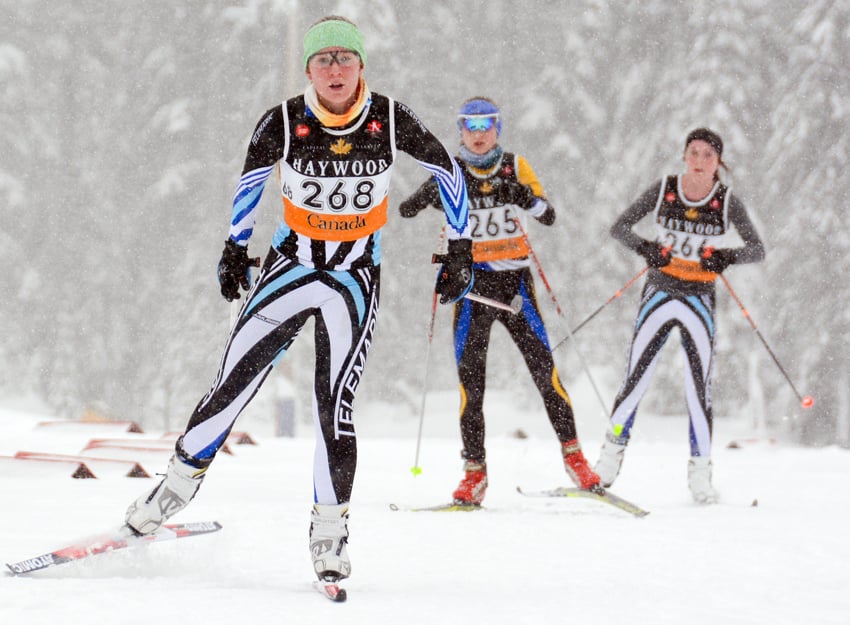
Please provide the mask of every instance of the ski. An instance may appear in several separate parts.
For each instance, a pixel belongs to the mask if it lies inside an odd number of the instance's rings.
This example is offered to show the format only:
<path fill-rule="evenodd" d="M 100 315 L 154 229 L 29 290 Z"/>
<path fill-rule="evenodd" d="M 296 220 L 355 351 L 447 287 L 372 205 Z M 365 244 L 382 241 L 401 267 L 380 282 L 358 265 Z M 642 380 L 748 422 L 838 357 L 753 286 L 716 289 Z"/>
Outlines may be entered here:
<path fill-rule="evenodd" d="M 322 580 L 314 581 L 312 584 L 314 589 L 331 601 L 336 602 L 345 602 L 347 599 L 347 594 L 346 590 L 340 587 L 337 580 L 329 579 L 324 579 Z"/>
<path fill-rule="evenodd" d="M 611 505 L 637 517 L 643 517 L 649 514 L 649 511 L 645 510 L 634 504 L 606 490 L 602 489 L 598 491 L 586 490 L 578 488 L 559 487 L 554 489 L 537 491 L 524 491 L 521 487 L 517 486 L 517 491 L 524 496 L 533 497 L 576 497 L 593 499 Z"/>
<path fill-rule="evenodd" d="M 425 512 L 454 512 L 458 511 L 467 512 L 476 511 L 486 509 L 479 504 L 463 504 L 452 502 L 433 506 L 415 507 L 404 507 L 393 503 L 389 504 L 390 509 L 394 511 Z"/>
<path fill-rule="evenodd" d="M 70 562 L 77 561 L 99 554 L 128 548 L 132 548 L 157 542 L 206 534 L 218 531 L 223 528 L 217 521 L 162 525 L 160 529 L 153 533 L 145 535 L 139 535 L 126 525 L 118 529 L 77 541 L 73 544 L 45 554 L 7 565 L 7 575 L 20 576 Z"/>

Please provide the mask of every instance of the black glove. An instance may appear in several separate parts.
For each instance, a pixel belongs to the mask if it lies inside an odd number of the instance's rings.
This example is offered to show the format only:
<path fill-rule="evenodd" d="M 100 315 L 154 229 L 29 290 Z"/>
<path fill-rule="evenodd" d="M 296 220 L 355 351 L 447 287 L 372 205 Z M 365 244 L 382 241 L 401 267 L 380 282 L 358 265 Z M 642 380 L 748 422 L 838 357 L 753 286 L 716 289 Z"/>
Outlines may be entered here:
<path fill-rule="evenodd" d="M 734 250 L 728 249 L 715 249 L 707 246 L 700 251 L 701 258 L 700 263 L 702 269 L 719 274 L 723 272 L 729 265 L 734 263 Z"/>
<path fill-rule="evenodd" d="M 670 264 L 672 257 L 669 248 L 664 248 L 657 242 L 644 240 L 638 247 L 637 252 L 646 259 L 647 264 L 651 267 L 656 268 L 661 268 Z"/>
<path fill-rule="evenodd" d="M 399 204 L 399 212 L 401 216 L 406 218 L 415 217 L 420 212 L 426 208 L 427 204 L 421 202 L 418 197 L 415 195 L 406 199 Z"/>
<path fill-rule="evenodd" d="M 464 297 L 471 289 L 474 281 L 472 251 L 472 241 L 468 239 L 457 239 L 448 241 L 448 253 L 443 256 L 435 257 L 436 262 L 442 262 L 437 278 L 435 289 L 436 293 L 440 294 L 440 303 L 445 304 L 455 303 Z"/>
<path fill-rule="evenodd" d="M 218 276 L 222 296 L 229 302 L 240 298 L 239 286 L 246 290 L 250 289 L 249 276 L 249 268 L 253 266 L 260 267 L 260 257 L 248 258 L 247 247 L 238 245 L 233 240 L 227 239 L 218 267 Z"/>
<path fill-rule="evenodd" d="M 440 198 L 438 184 L 433 180 L 429 179 L 422 184 L 413 194 L 399 204 L 399 211 L 401 216 L 407 218 L 414 217 L 429 205 L 442 209 L 442 203 Z"/>
<path fill-rule="evenodd" d="M 509 204 L 518 206 L 526 210 L 531 208 L 539 198 L 535 195 L 529 186 L 510 180 L 502 180 L 493 192 L 496 199 L 500 204 Z"/>

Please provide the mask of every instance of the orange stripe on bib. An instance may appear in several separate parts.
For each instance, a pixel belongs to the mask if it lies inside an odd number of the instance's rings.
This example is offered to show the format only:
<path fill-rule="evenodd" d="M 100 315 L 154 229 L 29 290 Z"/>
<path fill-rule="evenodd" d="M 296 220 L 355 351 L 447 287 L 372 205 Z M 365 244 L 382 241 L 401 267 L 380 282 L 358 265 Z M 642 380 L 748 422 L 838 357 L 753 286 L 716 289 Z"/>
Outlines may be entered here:
<path fill-rule="evenodd" d="M 715 280 L 718 274 L 703 269 L 699 262 L 686 260 L 673 257 L 670 264 L 661 268 L 660 271 L 675 278 L 686 281 L 703 282 L 711 282 Z"/>
<path fill-rule="evenodd" d="M 473 241 L 473 258 L 475 262 L 485 262 L 499 260 L 506 260 L 524 258 L 529 255 L 529 250 L 528 246 L 522 238 L 512 237 L 514 238 L 498 239 L 487 241 Z"/>
<path fill-rule="evenodd" d="M 381 203 L 375 206 L 366 212 L 353 214 L 337 214 L 316 212 L 297 206 L 284 196 L 284 219 L 287 225 L 296 232 L 314 239 L 330 241 L 353 241 L 374 233 L 386 224 L 388 211 L 388 197 L 384 197 Z"/>

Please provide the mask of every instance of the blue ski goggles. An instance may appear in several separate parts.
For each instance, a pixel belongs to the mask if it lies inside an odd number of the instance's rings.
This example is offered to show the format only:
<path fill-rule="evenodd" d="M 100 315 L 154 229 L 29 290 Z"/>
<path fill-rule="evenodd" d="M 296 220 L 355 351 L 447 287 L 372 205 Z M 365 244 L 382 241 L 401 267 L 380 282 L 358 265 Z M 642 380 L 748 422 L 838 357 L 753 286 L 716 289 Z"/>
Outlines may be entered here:
<path fill-rule="evenodd" d="M 498 115 L 489 114 L 487 115 L 463 115 L 459 116 L 459 125 L 472 132 L 481 131 L 488 131 L 497 125 L 499 117 Z"/>

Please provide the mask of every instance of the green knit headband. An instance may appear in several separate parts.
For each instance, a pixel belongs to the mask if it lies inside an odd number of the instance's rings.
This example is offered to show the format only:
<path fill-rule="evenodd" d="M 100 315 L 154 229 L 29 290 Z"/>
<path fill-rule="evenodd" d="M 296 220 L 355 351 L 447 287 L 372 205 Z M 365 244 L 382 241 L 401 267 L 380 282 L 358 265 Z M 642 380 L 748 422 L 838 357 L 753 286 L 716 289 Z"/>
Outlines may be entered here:
<path fill-rule="evenodd" d="M 347 22 L 339 20 L 327 20 L 317 24 L 308 30 L 304 37 L 304 52 L 303 61 L 306 69 L 310 57 L 326 47 L 341 47 L 356 52 L 365 66 L 366 58 L 363 36 L 356 26 Z"/>

